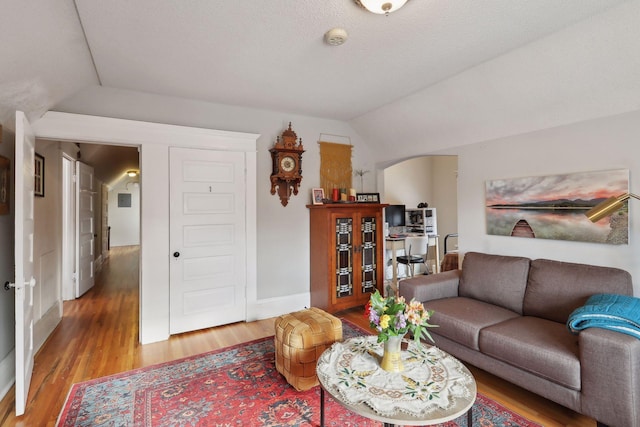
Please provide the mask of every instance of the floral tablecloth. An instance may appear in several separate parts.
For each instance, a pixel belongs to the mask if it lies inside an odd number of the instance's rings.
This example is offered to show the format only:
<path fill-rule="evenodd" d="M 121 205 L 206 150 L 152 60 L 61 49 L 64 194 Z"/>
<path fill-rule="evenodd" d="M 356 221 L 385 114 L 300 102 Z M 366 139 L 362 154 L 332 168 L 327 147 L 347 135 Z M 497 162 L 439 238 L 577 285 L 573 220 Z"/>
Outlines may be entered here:
<path fill-rule="evenodd" d="M 406 351 L 402 352 L 402 358 L 405 369 L 402 373 L 391 373 L 381 369 L 379 365 L 383 352 L 383 344 L 377 343 L 377 336 L 363 336 L 336 343 L 322 354 L 317 365 L 317 373 L 326 389 L 334 395 L 338 393 L 344 402 L 351 405 L 365 404 L 377 413 L 386 417 L 392 417 L 402 413 L 417 417 L 425 417 L 435 411 L 446 410 L 459 404 L 458 399 L 467 401 L 475 399 L 475 380 L 461 362 L 436 347 L 418 344 L 411 340 Z"/>

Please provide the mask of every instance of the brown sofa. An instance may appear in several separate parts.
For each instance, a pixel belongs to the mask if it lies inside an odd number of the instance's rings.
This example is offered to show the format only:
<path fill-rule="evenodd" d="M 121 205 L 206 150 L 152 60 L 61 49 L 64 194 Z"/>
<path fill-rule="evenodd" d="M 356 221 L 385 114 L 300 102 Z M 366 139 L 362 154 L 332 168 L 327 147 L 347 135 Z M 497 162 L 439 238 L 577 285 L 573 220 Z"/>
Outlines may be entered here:
<path fill-rule="evenodd" d="M 565 325 L 570 314 L 585 303 L 589 296 L 600 293 L 633 295 L 632 282 L 630 274 L 619 269 L 541 259 L 533 260 L 522 257 L 504 256 L 470 252 L 463 258 L 462 269 L 432 275 L 418 276 L 400 282 L 399 293 L 408 300 L 414 298 L 425 303 L 426 308 L 436 310 L 431 322 L 439 326 L 430 330 L 437 346 L 460 359 L 571 409 L 596 419 L 598 424 L 619 427 L 640 427 L 640 340 L 631 336 L 603 329 L 589 328 L 574 336 Z"/>

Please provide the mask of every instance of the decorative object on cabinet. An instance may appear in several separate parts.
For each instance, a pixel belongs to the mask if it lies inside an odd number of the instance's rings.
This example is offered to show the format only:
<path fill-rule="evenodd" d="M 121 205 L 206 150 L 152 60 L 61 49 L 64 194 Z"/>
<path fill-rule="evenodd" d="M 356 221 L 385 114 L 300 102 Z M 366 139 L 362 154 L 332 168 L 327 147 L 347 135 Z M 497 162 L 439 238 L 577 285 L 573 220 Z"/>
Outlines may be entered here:
<path fill-rule="evenodd" d="M 301 137 L 298 141 L 296 133 L 292 130 L 290 121 L 288 129 L 282 133 L 282 138 L 278 137 L 274 147 L 269 150 L 272 157 L 271 192 L 273 196 L 276 192 L 276 187 L 282 205 L 286 206 L 292 193 L 297 196 L 299 185 L 302 179 L 302 154 L 304 151 Z"/>
<path fill-rule="evenodd" d="M 10 160 L 4 156 L 0 156 L 0 215 L 9 214 L 10 181 L 9 183 L 10 176 L 9 172 Z"/>
<path fill-rule="evenodd" d="M 364 188 L 363 177 L 366 173 L 369 173 L 369 170 L 357 169 L 355 171 L 354 169 L 354 174 L 360 178 L 360 191 L 363 192 L 364 192 Z"/>
<path fill-rule="evenodd" d="M 313 188 L 312 191 L 312 201 L 313 205 L 319 205 L 323 204 L 323 201 L 325 197 L 323 188 Z"/>
<path fill-rule="evenodd" d="M 45 197 L 45 186 L 44 176 L 45 170 L 45 161 L 44 157 L 36 153 L 35 152 L 34 169 L 34 180 L 35 178 L 34 187 L 34 196 Z"/>
<path fill-rule="evenodd" d="M 356 201 L 360 203 L 380 203 L 380 200 L 379 193 L 357 193 L 356 196 Z"/>
<path fill-rule="evenodd" d="M 383 209 L 387 204 L 337 204 L 308 205 L 310 216 L 310 259 L 311 305 L 332 313 L 357 306 L 362 306 L 368 301 L 371 294 L 377 290 L 382 292 L 384 279 L 384 236 Z"/>
<path fill-rule="evenodd" d="M 320 185 L 324 190 L 326 194 L 331 194 L 334 188 L 340 189 L 342 188 L 347 189 L 352 187 L 352 166 L 351 162 L 353 145 L 319 141 L 320 151 Z"/>

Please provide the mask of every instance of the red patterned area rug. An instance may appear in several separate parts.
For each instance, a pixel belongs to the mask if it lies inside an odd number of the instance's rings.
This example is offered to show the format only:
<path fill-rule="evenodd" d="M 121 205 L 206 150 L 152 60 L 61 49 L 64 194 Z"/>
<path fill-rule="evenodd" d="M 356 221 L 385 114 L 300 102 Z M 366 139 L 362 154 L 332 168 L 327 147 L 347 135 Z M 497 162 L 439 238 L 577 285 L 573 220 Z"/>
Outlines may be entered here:
<path fill-rule="evenodd" d="M 57 426 L 210 426 L 214 427 L 261 426 L 320 426 L 320 394 L 318 385 L 305 393 L 294 390 L 275 369 L 273 337 L 270 337 L 186 358 L 75 384 L 71 388 L 58 420 Z M 473 408 L 473 426 L 511 426 L 540 427 L 479 393 Z M 325 425 L 335 427 L 381 426 L 381 423 L 357 416 L 327 397 L 325 408 Z M 364 334 L 359 327 L 343 320 L 343 333 L 346 338 Z M 448 427 L 467 427 L 466 416 L 441 425 Z"/>

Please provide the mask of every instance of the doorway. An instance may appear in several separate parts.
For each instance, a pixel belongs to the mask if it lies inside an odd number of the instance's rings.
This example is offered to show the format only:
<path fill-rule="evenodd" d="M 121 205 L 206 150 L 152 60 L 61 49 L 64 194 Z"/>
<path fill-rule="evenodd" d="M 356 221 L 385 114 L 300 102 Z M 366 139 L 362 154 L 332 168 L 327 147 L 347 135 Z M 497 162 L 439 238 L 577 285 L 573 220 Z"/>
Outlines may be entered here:
<path fill-rule="evenodd" d="M 109 211 L 110 199 L 117 197 L 118 193 L 108 190 L 136 181 L 135 203 L 133 207 L 137 209 L 134 215 L 135 222 L 140 223 L 139 150 L 137 146 L 124 146 L 104 144 L 74 143 L 74 156 L 63 151 L 61 163 L 62 227 L 62 253 L 61 292 L 63 300 L 75 299 L 88 289 L 84 279 L 95 275 L 109 256 L 110 237 L 109 228 Z M 80 263 L 78 257 L 83 253 L 90 258 L 90 271 L 86 268 L 79 272 L 81 266 L 87 262 Z M 79 245 L 78 236 L 91 243 Z M 134 243 L 139 245 L 139 225 Z M 84 286 L 81 291 L 78 286 L 83 277 Z M 85 239 L 89 229 L 92 239 Z M 130 173 L 135 173 L 135 179 L 131 178 Z M 84 203 L 78 203 L 79 198 Z"/>
<path fill-rule="evenodd" d="M 438 247 L 440 260 L 444 260 L 444 240 L 446 235 L 457 234 L 457 189 L 458 157 L 445 155 L 428 155 L 408 159 L 385 168 L 382 172 L 383 186 L 383 198 L 385 203 L 405 205 L 407 209 L 415 209 L 419 207 L 435 208 L 437 212 Z M 387 265 L 387 278 L 392 276 L 393 268 Z M 449 249 L 453 249 L 449 241 Z M 430 264 L 429 268 L 434 269 Z M 424 255 L 418 253 L 414 255 Z"/>

